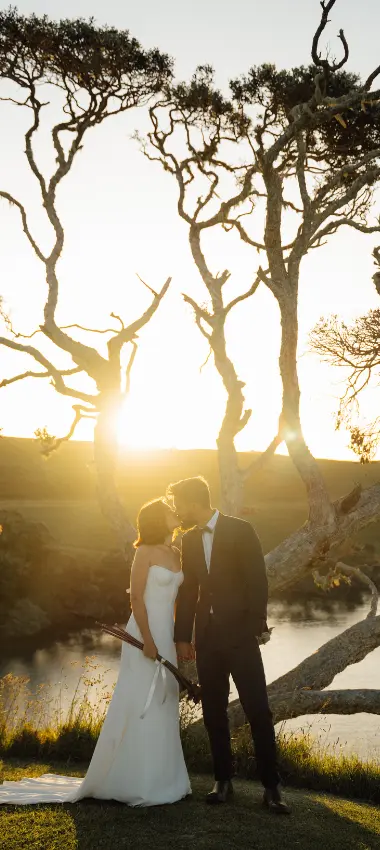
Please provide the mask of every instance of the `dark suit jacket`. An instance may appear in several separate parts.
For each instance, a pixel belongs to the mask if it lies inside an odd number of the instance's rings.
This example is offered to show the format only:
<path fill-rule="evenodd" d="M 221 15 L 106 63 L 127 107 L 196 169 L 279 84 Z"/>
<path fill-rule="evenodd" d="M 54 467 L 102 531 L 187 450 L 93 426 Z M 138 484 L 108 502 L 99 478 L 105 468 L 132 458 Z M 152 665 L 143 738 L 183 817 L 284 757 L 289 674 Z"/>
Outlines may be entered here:
<path fill-rule="evenodd" d="M 220 514 L 215 528 L 210 568 L 208 572 L 204 555 L 202 532 L 195 528 L 185 534 L 182 540 L 182 564 L 184 579 L 177 600 L 175 631 L 175 642 L 191 642 L 195 616 L 196 620 L 195 641 L 200 645 L 209 621 L 211 606 L 215 622 L 221 625 L 228 635 L 229 640 L 241 641 L 245 636 L 260 635 L 262 631 L 262 621 L 266 621 L 268 589 L 264 558 L 259 540 L 252 526 L 246 521 Z"/>

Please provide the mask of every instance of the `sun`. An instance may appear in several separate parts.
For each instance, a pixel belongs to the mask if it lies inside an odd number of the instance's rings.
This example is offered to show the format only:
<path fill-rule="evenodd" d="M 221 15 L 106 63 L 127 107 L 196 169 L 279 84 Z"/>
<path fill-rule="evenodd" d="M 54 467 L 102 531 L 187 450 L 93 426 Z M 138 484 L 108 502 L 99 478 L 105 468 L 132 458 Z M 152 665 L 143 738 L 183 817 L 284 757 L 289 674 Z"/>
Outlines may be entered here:
<path fill-rule="evenodd" d="M 119 445 L 123 448 L 129 450 L 135 450 L 195 448 L 203 446 L 202 429 L 198 427 L 195 418 L 182 417 L 181 412 L 171 406 L 162 411 L 162 401 L 156 404 L 149 393 L 132 393 L 125 402 L 119 416 L 118 431 Z"/>

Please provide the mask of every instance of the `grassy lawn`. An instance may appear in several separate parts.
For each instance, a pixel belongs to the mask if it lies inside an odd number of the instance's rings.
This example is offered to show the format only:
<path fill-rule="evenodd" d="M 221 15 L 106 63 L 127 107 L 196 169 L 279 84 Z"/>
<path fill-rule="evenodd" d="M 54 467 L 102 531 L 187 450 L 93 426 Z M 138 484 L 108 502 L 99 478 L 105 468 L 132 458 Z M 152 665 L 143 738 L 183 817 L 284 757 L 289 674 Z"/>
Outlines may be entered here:
<path fill-rule="evenodd" d="M 206 777 L 193 777 L 193 798 L 172 806 L 147 809 L 131 809 L 116 803 L 102 803 L 90 800 L 74 805 L 43 806 L 26 808 L 0 807 L 0 850 L 97 850 L 129 850 L 135 848 L 162 850 L 169 848 L 197 848 L 211 850 L 232 850 L 250 848 L 257 850 L 314 850 L 321 848 L 325 850 L 378 850 L 380 843 L 380 810 L 376 807 L 322 794 L 288 789 L 285 796 L 294 809 L 292 818 L 275 817 L 261 808 L 261 789 L 258 784 L 235 780 L 235 801 L 228 806 L 212 808 L 202 803 L 211 781 Z M 8 761 L 0 763 L 0 779 L 18 779 L 24 776 L 37 776 L 45 772 L 69 773 L 73 775 L 82 775 L 83 771 L 58 764 Z"/>

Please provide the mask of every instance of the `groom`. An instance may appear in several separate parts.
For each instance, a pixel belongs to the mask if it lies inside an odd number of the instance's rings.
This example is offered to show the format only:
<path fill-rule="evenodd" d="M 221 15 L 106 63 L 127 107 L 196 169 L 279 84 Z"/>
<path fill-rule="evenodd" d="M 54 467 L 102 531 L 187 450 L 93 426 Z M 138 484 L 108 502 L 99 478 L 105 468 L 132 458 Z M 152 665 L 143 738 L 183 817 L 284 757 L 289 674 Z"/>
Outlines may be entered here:
<path fill-rule="evenodd" d="M 211 746 L 216 783 L 206 799 L 210 803 L 225 803 L 232 793 L 232 758 L 227 710 L 231 675 L 235 683 L 241 703 L 251 727 L 260 778 L 264 786 L 264 805 L 275 813 L 289 814 L 290 810 L 281 798 L 276 760 L 275 734 L 267 694 L 265 677 L 258 640 L 267 627 L 267 582 L 264 559 L 257 535 L 250 524 L 240 519 L 224 515 L 211 507 L 209 487 L 203 477 L 184 479 L 169 486 L 168 493 L 184 528 L 191 529 L 182 538 L 182 561 L 184 581 L 178 594 L 175 629 L 175 638 L 179 660 L 190 661 L 193 657 L 192 639 L 194 620 L 196 615 L 195 642 L 198 674 L 202 692 L 203 715 Z"/>

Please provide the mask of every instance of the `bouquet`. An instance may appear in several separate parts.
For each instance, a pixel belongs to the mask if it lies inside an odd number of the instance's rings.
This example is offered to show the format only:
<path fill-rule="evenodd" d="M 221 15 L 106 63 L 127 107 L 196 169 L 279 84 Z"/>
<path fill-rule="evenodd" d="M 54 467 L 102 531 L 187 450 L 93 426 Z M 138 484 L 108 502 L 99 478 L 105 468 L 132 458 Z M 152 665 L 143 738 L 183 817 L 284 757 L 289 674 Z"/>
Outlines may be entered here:
<path fill-rule="evenodd" d="M 158 654 L 156 659 L 169 670 L 175 676 L 180 688 L 180 693 L 186 693 L 188 699 L 193 701 L 195 705 L 200 701 L 201 695 L 201 687 L 196 683 L 192 682 L 181 673 L 176 666 L 171 663 Z M 143 643 L 131 635 L 124 629 L 116 625 L 110 626 L 101 623 L 97 623 L 103 631 L 115 637 L 142 651 L 144 647 Z"/>

